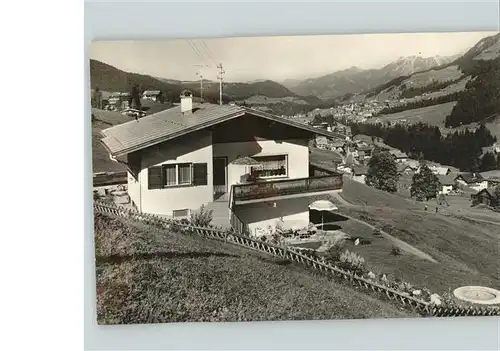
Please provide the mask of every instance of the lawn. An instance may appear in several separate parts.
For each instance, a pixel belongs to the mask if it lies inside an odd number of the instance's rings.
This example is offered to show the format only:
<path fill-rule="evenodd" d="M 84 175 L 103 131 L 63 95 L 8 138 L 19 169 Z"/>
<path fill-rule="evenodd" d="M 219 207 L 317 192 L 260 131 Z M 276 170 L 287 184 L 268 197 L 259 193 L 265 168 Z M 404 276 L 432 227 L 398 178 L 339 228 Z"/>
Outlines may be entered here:
<path fill-rule="evenodd" d="M 153 323 L 191 321 L 242 321 L 330 319 L 387 317 L 407 317 L 414 316 L 387 302 L 360 292 L 349 286 L 337 283 L 327 277 L 293 263 L 282 262 L 238 247 L 197 237 L 151 230 L 142 226 L 95 214 L 95 235 L 98 297 L 97 302 L 98 320 L 100 324 Z"/>
<path fill-rule="evenodd" d="M 379 120 L 384 123 L 387 122 L 393 122 L 398 121 L 404 119 L 408 122 L 420 122 L 441 127 L 444 127 L 445 117 L 450 114 L 456 102 L 450 102 L 448 103 L 440 104 L 421 108 L 413 109 L 391 114 L 384 115 L 373 119 L 371 121 Z"/>
<path fill-rule="evenodd" d="M 423 204 L 371 188 L 359 183 L 346 181 L 342 195 L 347 201 L 360 206 L 352 207 L 339 207 L 341 212 L 380 227 L 390 234 L 427 253 L 439 262 L 438 264 L 419 259 L 406 253 L 396 257 L 390 254 L 390 250 L 375 241 L 370 245 L 357 246 L 352 249 L 365 257 L 368 267 L 378 273 L 388 273 L 391 278 L 398 278 L 417 285 L 425 286 L 438 293 L 443 293 L 463 285 L 485 285 L 495 288 L 500 286 L 499 268 L 500 246 L 499 247 L 500 231 L 498 225 L 475 222 L 471 220 L 422 211 Z M 350 234 L 363 231 L 347 227 L 342 229 Z"/>

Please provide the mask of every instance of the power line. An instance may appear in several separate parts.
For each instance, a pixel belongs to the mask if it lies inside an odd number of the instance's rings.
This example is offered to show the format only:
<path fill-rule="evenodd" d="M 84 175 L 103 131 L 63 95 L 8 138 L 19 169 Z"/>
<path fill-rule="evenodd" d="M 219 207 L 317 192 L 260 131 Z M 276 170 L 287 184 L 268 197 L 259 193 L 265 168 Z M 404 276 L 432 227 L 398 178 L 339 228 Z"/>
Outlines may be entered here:
<path fill-rule="evenodd" d="M 192 40 L 188 40 L 188 42 L 192 49 L 201 61 L 206 61 L 205 57 L 201 54 L 200 50 L 195 46 Z"/>
<path fill-rule="evenodd" d="M 222 105 L 222 98 L 223 94 L 222 90 L 223 80 L 223 76 L 225 73 L 221 62 L 217 67 L 219 70 L 219 74 L 217 78 L 219 79 L 220 98 L 220 105 Z"/>
<path fill-rule="evenodd" d="M 216 64 L 216 60 L 215 62 L 214 56 L 208 46 L 204 40 L 202 40 L 200 41 L 201 45 L 200 46 L 202 47 L 207 54 L 209 58 L 215 66 Z"/>

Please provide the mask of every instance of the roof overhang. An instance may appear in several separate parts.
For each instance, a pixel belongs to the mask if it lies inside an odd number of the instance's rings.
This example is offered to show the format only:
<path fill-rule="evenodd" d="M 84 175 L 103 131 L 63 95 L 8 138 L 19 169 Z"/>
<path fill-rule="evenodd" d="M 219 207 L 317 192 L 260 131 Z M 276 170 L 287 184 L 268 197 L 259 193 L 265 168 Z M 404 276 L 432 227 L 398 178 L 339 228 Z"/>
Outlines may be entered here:
<path fill-rule="evenodd" d="M 121 156 L 147 148 L 166 141 L 172 140 L 185 135 L 198 131 L 200 131 L 207 128 L 248 114 L 293 127 L 308 131 L 313 135 L 320 135 L 332 138 L 340 138 L 345 139 L 345 135 L 338 133 L 332 132 L 322 129 L 313 127 L 291 120 L 261 111 L 245 107 L 241 107 L 238 111 L 210 121 L 186 128 L 178 132 L 157 138 L 128 148 L 124 148 L 117 152 L 112 152 L 110 147 L 106 144 L 116 143 L 120 142 L 113 137 L 106 134 L 106 129 L 101 132 L 104 137 L 101 142 L 112 157 Z"/>

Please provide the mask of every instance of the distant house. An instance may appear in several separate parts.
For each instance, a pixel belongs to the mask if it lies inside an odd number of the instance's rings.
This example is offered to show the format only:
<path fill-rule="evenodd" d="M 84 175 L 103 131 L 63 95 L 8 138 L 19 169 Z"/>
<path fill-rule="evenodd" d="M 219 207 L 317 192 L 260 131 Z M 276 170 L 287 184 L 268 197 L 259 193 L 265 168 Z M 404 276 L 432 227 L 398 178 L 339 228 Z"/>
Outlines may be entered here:
<path fill-rule="evenodd" d="M 448 175 L 452 172 L 451 168 L 445 166 L 431 165 L 427 165 L 433 174 L 438 175 Z M 417 172 L 417 174 L 420 170 L 420 167 L 419 165 Z"/>
<path fill-rule="evenodd" d="M 439 194 L 443 194 L 446 195 L 450 193 L 453 189 L 455 185 L 455 181 L 454 177 L 447 175 L 438 175 L 438 179 L 440 186 L 439 190 Z"/>
<path fill-rule="evenodd" d="M 482 204 L 484 204 L 488 206 L 495 207 L 500 206 L 500 199 L 497 195 L 496 197 L 495 188 L 486 188 L 481 190 L 477 193 L 472 195 L 471 197 L 473 205 Z"/>
<path fill-rule="evenodd" d="M 144 91 L 142 95 L 142 98 L 151 100 L 156 102 L 160 100 L 162 95 L 161 91 L 157 90 L 146 90 L 148 91 Z"/>
<path fill-rule="evenodd" d="M 113 107 L 118 109 L 127 108 L 129 107 L 128 102 L 131 96 L 131 94 L 127 92 L 115 92 L 110 95 L 110 96 L 108 100 L 108 104 Z"/>
<path fill-rule="evenodd" d="M 408 158 L 408 156 L 406 153 L 402 152 L 399 150 L 394 149 L 388 152 L 395 158 L 396 162 L 400 163 L 402 162 L 406 162 Z"/>
<path fill-rule="evenodd" d="M 405 175 L 409 176 L 413 175 L 416 171 L 416 169 L 409 164 L 399 163 L 401 164 L 397 164 L 397 171 L 399 175 Z"/>
<path fill-rule="evenodd" d="M 481 175 L 482 174 L 474 173 L 464 173 L 456 176 L 454 180 L 457 184 L 468 187 L 476 191 L 480 191 L 487 188 L 488 184 L 487 180 L 484 179 Z"/>
<path fill-rule="evenodd" d="M 355 142 L 363 142 L 367 144 L 373 144 L 374 138 L 370 136 L 362 134 L 357 134 L 352 137 L 352 140 Z"/>
<path fill-rule="evenodd" d="M 324 136 L 316 136 L 315 141 L 315 147 L 319 149 L 328 149 L 328 139 Z"/>
<path fill-rule="evenodd" d="M 352 168 L 352 180 L 365 184 L 366 176 L 368 171 L 368 167 L 367 166 L 359 165 L 353 165 Z"/>
<path fill-rule="evenodd" d="M 345 141 L 339 141 L 336 140 L 329 144 L 331 145 L 330 146 L 331 150 L 339 152 L 345 152 L 344 148 L 345 144 Z"/>
<path fill-rule="evenodd" d="M 500 177 L 498 176 L 491 176 L 487 178 L 486 179 L 488 188 L 493 187 L 500 185 Z"/>
<path fill-rule="evenodd" d="M 358 144 L 356 147 L 358 151 L 359 152 L 363 152 L 365 156 L 370 157 L 372 153 L 373 147 L 372 145 L 364 144 Z"/>
<path fill-rule="evenodd" d="M 441 166 L 431 166 L 429 167 L 434 174 L 439 175 L 448 175 L 451 173 L 451 169 L 449 167 Z"/>

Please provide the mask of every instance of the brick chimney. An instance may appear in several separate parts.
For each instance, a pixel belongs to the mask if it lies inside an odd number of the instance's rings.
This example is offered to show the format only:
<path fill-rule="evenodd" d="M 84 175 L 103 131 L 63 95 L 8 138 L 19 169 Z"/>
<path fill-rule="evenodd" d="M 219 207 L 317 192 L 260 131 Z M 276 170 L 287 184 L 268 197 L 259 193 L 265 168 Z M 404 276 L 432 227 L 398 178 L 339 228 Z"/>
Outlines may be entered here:
<path fill-rule="evenodd" d="M 186 90 L 181 93 L 180 97 L 181 103 L 181 113 L 184 114 L 191 114 L 193 106 L 192 105 L 192 95 L 191 91 Z"/>

